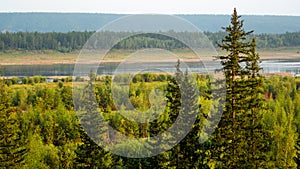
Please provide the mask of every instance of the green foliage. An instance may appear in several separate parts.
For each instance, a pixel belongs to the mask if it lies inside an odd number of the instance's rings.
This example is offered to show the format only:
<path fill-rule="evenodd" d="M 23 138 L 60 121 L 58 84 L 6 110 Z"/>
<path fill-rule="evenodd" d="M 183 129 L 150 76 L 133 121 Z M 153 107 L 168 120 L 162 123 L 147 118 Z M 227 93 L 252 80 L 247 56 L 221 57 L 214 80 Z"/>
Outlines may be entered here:
<path fill-rule="evenodd" d="M 180 168 L 218 168 L 221 162 L 214 157 L 214 147 L 219 146 L 211 139 L 201 145 L 198 141 L 201 134 L 204 118 L 208 117 L 211 107 L 211 79 L 206 75 L 195 75 L 199 90 L 198 104 L 189 104 L 201 106 L 197 111 L 197 118 L 190 133 L 176 146 L 172 149 L 157 156 L 143 159 L 134 159 L 115 156 L 98 146 L 81 128 L 75 113 L 72 98 L 72 89 L 66 81 L 61 88 L 57 85 L 49 84 L 19 85 L 8 86 L 4 85 L 1 89 L 1 110 L 2 115 L 0 119 L 6 127 L 2 127 L 2 133 L 14 130 L 14 136 L 10 139 L 15 143 L 11 148 L 15 154 L 13 159 L 10 164 L 14 164 L 19 168 L 71 168 L 91 166 L 102 168 L 170 168 L 178 166 Z M 238 87 L 242 85 L 248 90 L 242 94 L 252 96 L 246 98 L 244 106 L 254 107 L 245 112 L 244 119 L 252 118 L 252 112 L 256 112 L 254 125 L 245 120 L 238 124 L 243 127 L 243 132 L 238 132 L 243 138 L 241 144 L 242 150 L 236 150 L 244 153 L 244 157 L 239 157 L 239 159 L 251 160 L 256 157 L 260 158 L 250 163 L 243 161 L 236 164 L 245 168 L 257 168 L 252 165 L 260 166 L 262 162 L 265 168 L 294 168 L 299 164 L 299 131 L 300 93 L 297 87 L 297 79 L 284 77 L 276 77 L 263 80 L 256 74 L 256 78 L 250 81 L 246 79 L 242 80 Z M 151 91 L 155 89 L 160 89 L 166 94 L 167 107 L 161 116 L 154 122 L 143 124 L 133 122 L 120 115 L 114 107 L 110 93 L 111 77 L 105 77 L 93 85 L 95 93 L 91 96 L 91 92 L 85 92 L 85 97 L 94 97 L 98 103 L 89 108 L 99 107 L 97 112 L 103 115 L 108 122 L 114 129 L 131 137 L 143 137 L 154 136 L 165 131 L 174 123 L 182 104 L 181 95 L 185 95 L 193 101 L 194 91 L 179 92 L 180 86 L 192 84 L 187 79 L 184 84 L 177 83 L 176 79 L 168 77 L 168 82 L 132 82 L 129 90 L 131 103 L 135 103 L 136 109 L 147 110 Z M 130 144 L 118 144 L 116 149 L 124 151 L 133 148 L 139 148 L 138 144 L 134 142 Z M 246 73 L 259 70 L 251 66 L 256 64 L 249 63 Z M 121 109 L 122 113 L 135 113 L 124 105 Z M 113 142 L 117 142 L 119 138 L 111 134 L 108 139 Z M 190 77 L 179 71 L 178 76 L 184 79 Z M 23 162 L 19 164 L 11 163 L 19 158 Z M 160 105 L 159 100 L 154 99 L 151 103 Z M 5 166 L 8 161 L 0 163 Z M 93 117 L 86 116 L 86 120 Z M 1 144 L 6 148 L 8 144 Z M 6 117 L 2 112 L 7 112 Z M 90 86 L 85 89 L 89 91 Z M 192 111 L 194 106 L 190 106 Z M 256 133 L 256 129 L 261 132 Z M 251 136 L 252 132 L 256 134 Z"/>
<path fill-rule="evenodd" d="M 19 114 L 17 108 L 12 107 L 11 104 L 11 100 L 10 100 L 7 87 L 1 82 L 0 83 L 0 129 L 1 127 L 0 134 L 0 166 L 1 168 L 5 168 L 20 167 L 23 162 L 24 164 L 24 157 L 26 154 L 27 149 L 24 146 L 25 143 L 26 145 L 26 141 L 22 135 L 21 126 L 19 119 Z"/>
<path fill-rule="evenodd" d="M 214 144 L 215 159 L 219 162 L 219 167 L 232 168 L 263 168 L 270 167 L 266 162 L 267 157 L 266 153 L 268 152 L 267 148 L 268 142 L 265 140 L 269 139 L 268 130 L 262 124 L 261 118 L 265 108 L 264 106 L 263 91 L 261 88 L 262 84 L 262 79 L 259 74 L 260 67 L 258 65 L 259 61 L 259 57 L 255 50 L 256 45 L 254 38 L 251 42 L 247 41 L 247 38 L 253 31 L 247 32 L 243 29 L 243 22 L 237 14 L 235 9 L 231 19 L 231 25 L 225 28 L 224 28 L 227 33 L 219 47 L 227 52 L 227 55 L 218 57 L 221 61 L 226 79 L 226 100 L 222 118 L 215 133 Z M 245 67 L 242 66 L 244 63 Z"/>
<path fill-rule="evenodd" d="M 78 147 L 77 154 L 76 162 L 79 168 L 107 168 L 112 165 L 112 158 L 111 154 L 97 145 L 102 139 L 108 139 L 108 135 L 105 132 L 106 129 L 103 120 L 101 120 L 100 113 L 98 110 L 98 106 L 94 97 L 94 86 L 92 83 L 92 77 L 89 83 L 84 90 L 84 93 L 82 99 L 81 104 L 78 111 L 82 112 L 79 116 L 82 127 L 78 130 L 80 130 L 81 139 L 83 144 Z"/>
<path fill-rule="evenodd" d="M 17 50 L 54 50 L 59 52 L 66 53 L 81 49 L 86 42 L 95 32 L 91 31 L 92 32 L 70 32 L 66 33 L 50 32 L 45 33 L 37 32 L 10 32 L 0 33 L 0 51 Z M 140 35 L 131 36 L 121 41 L 112 48 L 116 50 L 121 49 L 128 49 L 159 48 L 170 50 L 171 49 L 183 49 L 188 47 L 181 42 L 173 38 L 160 34 L 138 34 Z M 300 46 L 300 32 L 287 32 L 283 34 L 260 34 L 256 35 L 258 48 L 267 48 L 290 47 Z M 129 32 L 113 32 L 107 31 L 105 32 L 97 33 L 95 38 L 99 36 L 106 38 L 108 37 L 112 39 L 120 39 L 120 37 L 127 37 L 132 34 Z M 226 32 L 204 32 L 213 43 L 216 46 L 218 46 L 216 42 L 220 42 L 226 36 Z M 200 36 L 195 36 L 196 32 L 177 32 L 177 35 L 183 38 L 185 42 L 194 41 L 199 41 L 195 38 Z M 105 44 L 96 41 L 92 47 L 94 48 L 98 47 L 105 48 L 110 47 Z M 201 44 L 201 40 L 198 42 L 192 42 L 194 43 Z M 168 32 L 171 34 L 175 32 Z M 250 36 L 251 39 L 254 36 Z"/>
<path fill-rule="evenodd" d="M 255 40 L 251 33 L 243 30 L 243 22 L 234 10 L 231 21 L 231 25 L 225 28 L 225 32 L 210 33 L 206 32 L 210 39 L 217 41 L 223 38 L 219 47 L 227 52 L 225 56 L 219 56 L 226 78 L 226 102 L 223 116 L 215 133 L 204 144 L 198 141 L 205 136 L 204 130 L 204 120 L 209 117 L 215 103 L 212 99 L 213 84 L 216 80 L 209 76 L 200 74 L 190 75 L 180 70 L 180 62 L 176 65 L 177 71 L 174 78 L 169 75 L 148 73 L 138 74 L 129 82 L 126 74 L 118 76 L 114 80 L 121 83 L 131 83 L 129 87 L 125 88 L 114 86 L 119 99 L 113 101 L 111 93 L 112 80 L 109 76 L 98 78 L 94 72 L 90 71 L 90 81 L 76 100 L 83 104 L 74 106 L 72 89 L 68 82 L 72 82 L 72 76 L 60 80 L 56 79 L 57 84 L 40 84 L 47 80 L 43 77 L 37 76 L 20 79 L 16 78 L 0 80 L 0 168 L 6 168 L 182 168 L 295 168 L 300 166 L 300 91 L 298 79 L 284 77 L 262 78 L 260 74 L 259 57 L 255 49 L 259 47 L 295 46 L 300 44 L 298 36 L 300 32 L 277 35 L 258 35 Z M 189 120 L 197 117 L 188 135 L 173 148 L 154 157 L 135 159 L 115 156 L 98 145 L 100 139 L 108 142 L 119 143 L 113 148 L 125 154 L 133 150 L 138 151 L 146 146 L 150 152 L 156 143 L 148 142 L 144 144 L 134 141 L 125 144 L 120 142 L 120 138 L 102 124 L 104 119 L 117 131 L 131 137 L 147 138 L 165 132 L 177 120 L 186 122 L 182 126 L 187 127 Z M 50 49 L 67 52 L 81 48 L 83 44 L 93 32 L 43 33 L 19 32 L 15 33 L 0 33 L 0 47 L 2 51 L 11 49 L 36 50 Z M 169 37 L 153 34 L 141 34 L 124 40 L 115 45 L 115 49 L 163 48 L 168 49 L 186 48 L 186 46 Z M 127 119 L 120 114 L 126 113 L 137 117 L 140 110 L 151 114 L 150 108 L 158 108 L 164 106 L 161 100 L 152 96 L 157 90 L 163 92 L 163 98 L 167 105 L 154 122 L 138 123 Z M 105 32 L 101 35 L 115 38 L 129 34 L 129 32 Z M 189 40 L 196 40 L 193 33 L 183 32 L 177 32 Z M 124 99 L 123 95 L 128 95 L 133 108 Z M 195 78 L 198 89 L 193 88 L 194 84 L 191 78 Z M 75 82 L 85 81 L 82 77 L 76 77 Z M 181 134 L 176 131 L 167 137 Z M 169 143 L 175 143 L 174 139 L 168 139 Z M 179 118 L 180 111 L 184 112 L 183 116 Z"/>
<path fill-rule="evenodd" d="M 274 77 L 266 80 L 267 86 L 266 88 L 268 95 L 275 97 L 268 97 L 267 103 L 270 109 L 269 112 L 264 115 L 264 122 L 267 127 L 271 129 L 271 136 L 270 143 L 271 147 L 270 156 L 270 161 L 273 161 L 273 165 L 277 168 L 296 168 L 296 164 L 294 158 L 299 166 L 299 157 L 295 154 L 300 152 L 295 149 L 298 148 L 299 132 L 298 128 L 299 128 L 298 116 L 299 112 L 297 109 L 297 102 L 299 102 L 299 93 L 296 89 L 295 80 L 292 78 L 283 77 L 285 78 Z"/>

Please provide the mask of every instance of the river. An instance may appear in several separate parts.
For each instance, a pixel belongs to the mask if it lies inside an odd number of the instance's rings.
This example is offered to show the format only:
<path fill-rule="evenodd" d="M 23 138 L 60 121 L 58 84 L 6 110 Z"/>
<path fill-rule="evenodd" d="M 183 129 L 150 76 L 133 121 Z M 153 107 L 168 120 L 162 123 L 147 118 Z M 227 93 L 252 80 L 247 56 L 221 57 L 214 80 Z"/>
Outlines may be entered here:
<path fill-rule="evenodd" d="M 2 70 L 2 76 L 15 76 L 19 77 L 28 76 L 34 76 L 38 75 L 45 76 L 72 76 L 74 69 L 74 64 L 56 64 L 52 65 L 5 65 L 1 66 Z M 147 71 L 154 72 L 160 69 L 165 71 L 170 72 L 174 71 L 176 63 L 156 62 L 127 65 L 126 68 L 118 68 L 119 63 L 111 63 L 105 63 L 100 66 L 95 65 L 89 66 L 95 68 L 94 71 L 98 66 L 97 73 L 98 75 L 113 74 L 117 67 L 119 72 L 136 72 L 142 69 L 146 69 Z M 262 69 L 261 73 L 289 73 L 295 75 L 300 75 L 300 59 L 291 60 L 293 59 L 286 60 L 282 59 L 283 60 L 265 60 L 260 63 Z M 192 72 L 202 72 L 213 71 L 216 69 L 222 68 L 221 67 L 218 62 L 204 62 L 202 63 L 188 62 L 186 63 Z"/>

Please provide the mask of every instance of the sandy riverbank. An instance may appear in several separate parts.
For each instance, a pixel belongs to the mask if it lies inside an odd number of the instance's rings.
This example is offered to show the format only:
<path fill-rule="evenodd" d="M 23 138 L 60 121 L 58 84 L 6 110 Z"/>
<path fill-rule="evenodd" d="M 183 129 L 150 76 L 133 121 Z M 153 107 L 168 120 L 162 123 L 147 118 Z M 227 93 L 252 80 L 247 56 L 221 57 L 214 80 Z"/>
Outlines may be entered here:
<path fill-rule="evenodd" d="M 64 64 L 73 64 L 77 63 L 78 53 L 74 53 L 70 54 L 61 54 L 49 55 L 51 54 L 43 55 L 38 54 L 34 55 L 25 55 L 27 54 L 15 56 L 14 55 L 10 56 L 0 56 L 0 65 L 41 65 Z M 300 54 L 295 52 L 289 52 L 267 51 L 259 52 L 261 60 L 267 60 L 290 59 L 300 59 Z M 116 57 L 115 59 L 109 58 L 103 60 L 95 58 L 88 58 L 79 62 L 85 64 L 92 64 L 103 63 L 123 62 L 125 57 Z M 205 57 L 195 58 L 190 58 L 188 54 L 182 54 L 182 56 L 178 56 L 185 62 L 211 61 L 216 59 L 212 57 Z M 143 62 L 174 62 L 178 59 L 173 59 L 156 56 L 156 57 L 151 59 L 143 60 Z"/>

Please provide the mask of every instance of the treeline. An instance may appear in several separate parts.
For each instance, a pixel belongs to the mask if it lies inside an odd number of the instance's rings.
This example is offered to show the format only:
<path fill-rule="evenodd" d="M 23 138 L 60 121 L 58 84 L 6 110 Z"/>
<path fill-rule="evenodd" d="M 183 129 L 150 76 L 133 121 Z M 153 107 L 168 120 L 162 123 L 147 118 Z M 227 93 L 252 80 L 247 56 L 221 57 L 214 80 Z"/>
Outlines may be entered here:
<path fill-rule="evenodd" d="M 70 52 L 76 50 L 81 50 L 84 45 L 95 32 L 89 32 L 72 32 L 64 33 L 52 32 L 46 33 L 32 32 L 0 33 L 0 50 L 4 51 L 7 50 L 55 50 L 61 52 Z M 155 34 L 140 34 L 124 39 L 114 46 L 115 49 L 129 49 L 152 48 L 175 49 L 186 48 L 185 44 L 179 41 L 174 38 L 163 35 Z M 288 32 L 284 34 L 259 34 L 255 35 L 258 49 L 259 48 L 295 47 L 300 45 L 300 32 Z M 93 38 L 97 39 L 97 36 L 101 36 L 101 39 L 105 40 L 106 42 L 93 41 L 92 46 L 96 48 L 108 48 L 113 39 L 122 39 L 119 37 L 127 37 L 133 33 L 127 32 L 100 32 Z M 180 32 L 176 36 L 182 37 L 185 42 L 193 42 L 193 44 L 202 44 L 204 40 L 198 38 L 199 36 L 194 35 L 198 33 Z M 215 46 L 217 46 L 217 42 L 220 43 L 222 38 L 224 38 L 226 34 L 225 32 L 218 32 L 214 33 L 208 32 L 203 33 L 212 41 Z M 176 33 L 171 31 L 169 34 Z"/>
<path fill-rule="evenodd" d="M 52 32 L 47 33 L 29 32 L 21 32 L 11 33 L 8 32 L 4 33 L 0 33 L 0 50 L 56 50 L 62 52 L 69 52 L 73 50 L 77 50 L 82 48 L 82 47 L 94 32 L 74 32 L 64 33 Z"/>
<path fill-rule="evenodd" d="M 255 37 L 256 39 L 256 43 L 258 48 L 269 48 L 288 47 L 292 47 L 299 46 L 300 44 L 300 32 L 287 32 L 283 34 L 260 34 L 250 35 L 249 38 L 251 38 Z M 211 41 L 221 43 L 221 39 L 222 39 L 225 37 L 226 33 L 224 32 L 219 32 L 213 33 L 209 32 L 205 32 L 205 33 Z"/>

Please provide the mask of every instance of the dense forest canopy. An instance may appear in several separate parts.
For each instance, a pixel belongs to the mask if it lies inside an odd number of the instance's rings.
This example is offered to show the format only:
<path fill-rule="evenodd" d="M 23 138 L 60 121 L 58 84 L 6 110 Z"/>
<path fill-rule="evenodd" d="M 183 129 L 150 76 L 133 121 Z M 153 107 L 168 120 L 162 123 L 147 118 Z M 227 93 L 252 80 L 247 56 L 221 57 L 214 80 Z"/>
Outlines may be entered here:
<path fill-rule="evenodd" d="M 0 95 L 1 124 L 5 124 L 1 131 L 1 135 L 13 130 L 15 135 L 20 137 L 12 142 L 14 146 L 8 147 L 6 141 L 0 138 L 0 148 L 6 147 L 6 151 L 11 151 L 11 155 L 4 156 L 1 148 L 0 153 L 0 160 L 9 159 L 21 160 L 17 163 L 13 161 L 1 161 L 0 166 L 4 168 L 14 167 L 21 168 L 83 168 L 87 167 L 110 168 L 162 168 L 184 164 L 186 166 L 195 166 L 195 168 L 217 168 L 218 162 L 212 158 L 212 149 L 215 145 L 210 141 L 200 144 L 191 135 L 176 147 L 166 152 L 154 157 L 139 159 L 134 159 L 117 156 L 99 147 L 82 131 L 73 106 L 71 83 L 66 78 L 53 83 L 45 83 L 42 77 L 36 77 L 28 80 L 31 82 L 22 84 L 1 82 Z M 273 77 L 265 80 L 262 86 L 265 99 L 265 104 L 268 108 L 262 119 L 262 124 L 270 130 L 270 137 L 262 142 L 269 144 L 266 156 L 270 168 L 296 168 L 300 163 L 299 156 L 300 152 L 299 148 L 300 108 L 300 80 L 289 77 Z M 139 136 L 165 130 L 163 126 L 159 127 L 153 123 L 142 127 L 123 118 L 116 110 L 109 91 L 111 87 L 111 77 L 97 77 L 94 86 L 98 105 L 108 122 L 117 130 L 132 136 Z M 159 88 L 170 94 L 174 91 L 167 87 L 171 76 L 152 74 L 140 74 L 133 79 L 130 89 L 130 101 L 137 108 L 144 108 L 149 106 L 148 97 L 151 90 Z M 210 78 L 205 75 L 197 75 L 197 83 L 199 87 L 201 106 L 199 113 L 204 115 L 208 113 L 211 102 L 210 95 Z M 196 128 L 201 128 L 204 116 L 201 116 L 195 124 Z M 135 143 L 128 145 L 120 145 L 123 149 L 136 147 Z M 126 90 L 118 89 L 121 96 Z M 195 157 L 191 163 L 189 154 Z M 123 111 L 129 112 L 124 104 Z M 160 123 L 166 123 L 162 117 Z M 11 119 L 10 123 L 3 121 Z M 117 138 L 110 138 L 116 141 Z"/>
<path fill-rule="evenodd" d="M 6 32 L 4 33 L 0 33 L 0 50 L 4 51 L 7 50 L 54 50 L 62 52 L 70 52 L 76 50 L 81 50 L 84 45 L 95 32 L 70 32 L 66 33 L 50 32 L 46 33 L 32 32 L 18 32 L 14 33 Z M 115 49 L 129 49 L 152 48 L 177 49 L 186 48 L 184 44 L 174 38 L 161 35 L 159 31 L 158 34 L 142 34 L 125 39 L 115 46 Z M 282 34 L 262 34 L 252 35 L 248 38 L 255 36 L 258 49 L 259 48 L 267 48 L 290 47 L 296 47 L 300 46 L 300 32 L 289 32 Z M 97 33 L 96 36 L 108 37 L 105 39 L 120 39 L 120 37 L 125 37 L 131 34 L 130 32 L 110 32 L 109 31 Z M 225 32 L 218 32 L 214 33 L 210 32 L 203 32 L 213 44 L 217 47 L 217 43 L 220 43 L 222 38 L 224 38 L 226 34 Z M 186 41 L 200 41 L 195 44 L 201 44 L 201 40 L 197 39 L 193 32 L 175 32 Z M 104 48 L 106 43 L 95 42 L 95 47 L 100 44 Z"/>

